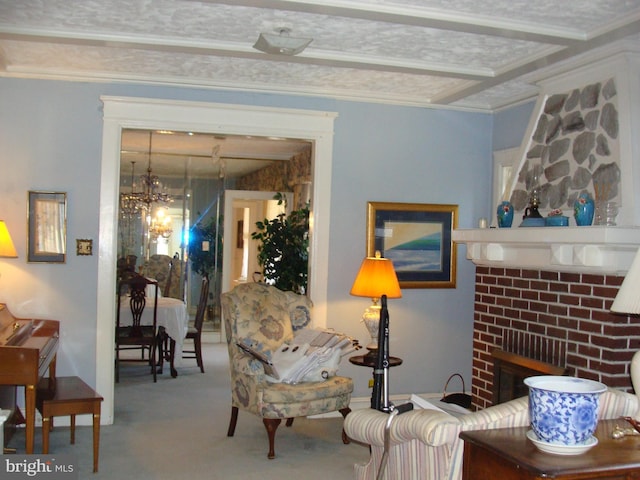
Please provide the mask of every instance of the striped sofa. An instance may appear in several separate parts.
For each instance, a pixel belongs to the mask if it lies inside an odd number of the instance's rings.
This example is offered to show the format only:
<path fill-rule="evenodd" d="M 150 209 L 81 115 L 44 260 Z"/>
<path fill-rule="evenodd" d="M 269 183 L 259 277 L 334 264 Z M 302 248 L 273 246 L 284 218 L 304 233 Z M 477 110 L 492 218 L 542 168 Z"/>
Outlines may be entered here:
<path fill-rule="evenodd" d="M 458 417 L 433 410 L 416 410 L 396 416 L 393 421 L 390 431 L 390 449 L 385 471 L 382 478 L 388 480 L 460 480 L 462 475 L 462 463 L 464 442 L 458 438 L 461 431 L 491 429 L 529 425 L 528 398 L 523 397 Z M 346 434 L 352 439 L 371 446 L 371 455 L 368 463 L 355 465 L 355 479 L 360 480 L 373 480 L 377 478 L 378 470 L 384 451 L 384 431 L 389 415 L 372 409 L 362 409 L 354 411 L 346 417 L 344 427 Z M 637 396 L 617 390 L 610 389 L 601 396 L 599 418 L 604 419 L 616 418 L 622 415 L 635 415 L 638 408 Z"/>

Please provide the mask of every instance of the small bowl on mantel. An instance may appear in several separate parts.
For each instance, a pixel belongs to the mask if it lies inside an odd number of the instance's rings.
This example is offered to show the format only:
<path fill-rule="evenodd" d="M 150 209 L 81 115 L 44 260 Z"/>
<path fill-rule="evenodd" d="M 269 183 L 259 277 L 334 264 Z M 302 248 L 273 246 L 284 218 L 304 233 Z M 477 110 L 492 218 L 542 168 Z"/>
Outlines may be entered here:
<path fill-rule="evenodd" d="M 558 215 L 560 216 L 551 216 L 545 217 L 545 226 L 565 226 L 565 227 L 569 225 L 569 218 L 570 217 Z"/>
<path fill-rule="evenodd" d="M 528 377 L 523 381 L 529 388 L 529 409 L 532 429 L 539 440 L 556 445 L 573 446 L 583 444 L 591 440 L 598 422 L 599 402 L 600 395 L 607 390 L 606 385 L 592 380 L 566 376 L 543 376 Z"/>

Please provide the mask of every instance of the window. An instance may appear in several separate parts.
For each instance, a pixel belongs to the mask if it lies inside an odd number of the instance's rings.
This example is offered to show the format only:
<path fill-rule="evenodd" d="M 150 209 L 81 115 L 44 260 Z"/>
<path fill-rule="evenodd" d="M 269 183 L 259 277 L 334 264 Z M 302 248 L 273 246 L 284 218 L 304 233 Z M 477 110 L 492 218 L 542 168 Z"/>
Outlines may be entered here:
<path fill-rule="evenodd" d="M 516 172 L 518 156 L 520 147 L 512 148 L 493 152 L 493 193 L 492 197 L 493 201 L 493 213 L 502 200 L 509 200 L 511 193 L 511 187 L 512 181 Z M 496 226 L 498 221 L 493 214 L 491 225 Z"/>

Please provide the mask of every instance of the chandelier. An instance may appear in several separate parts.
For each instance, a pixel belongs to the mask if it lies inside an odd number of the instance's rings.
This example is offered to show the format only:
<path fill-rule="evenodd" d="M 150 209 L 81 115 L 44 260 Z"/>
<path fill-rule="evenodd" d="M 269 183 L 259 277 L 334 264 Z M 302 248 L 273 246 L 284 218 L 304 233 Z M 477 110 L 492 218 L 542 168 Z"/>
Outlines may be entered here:
<path fill-rule="evenodd" d="M 135 162 L 132 162 L 131 191 L 121 193 L 120 198 L 120 210 L 122 216 L 130 218 L 142 213 L 150 213 L 153 203 L 167 204 L 172 202 L 172 198 L 163 186 L 158 176 L 153 174 L 151 166 L 152 136 L 152 132 L 149 132 L 149 142 L 148 165 L 147 172 L 139 177 L 140 185 L 135 182 L 134 175 Z"/>
<path fill-rule="evenodd" d="M 135 171 L 135 161 L 132 161 L 131 186 L 131 192 L 121 192 L 120 197 L 120 213 L 123 218 L 135 218 L 141 211 L 142 204 L 139 201 L 138 196 L 135 191 L 135 183 L 134 179 Z"/>
<path fill-rule="evenodd" d="M 165 214 L 164 209 L 159 209 L 156 214 L 156 217 L 152 221 L 149 227 L 149 232 L 150 236 L 154 239 L 161 237 L 167 239 L 170 237 L 173 231 L 171 224 L 171 217 Z"/>

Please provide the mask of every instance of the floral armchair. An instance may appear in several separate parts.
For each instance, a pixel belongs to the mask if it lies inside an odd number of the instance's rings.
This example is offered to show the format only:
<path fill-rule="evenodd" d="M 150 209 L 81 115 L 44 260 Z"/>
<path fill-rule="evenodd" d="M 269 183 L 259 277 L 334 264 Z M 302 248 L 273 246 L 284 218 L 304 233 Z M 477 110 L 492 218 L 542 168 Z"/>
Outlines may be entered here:
<path fill-rule="evenodd" d="M 149 259 L 145 261 L 141 269 L 141 273 L 147 277 L 152 278 L 157 281 L 163 296 L 181 299 L 183 298 L 181 289 L 180 274 L 181 270 L 180 260 L 171 257 L 167 255 L 153 254 Z"/>
<path fill-rule="evenodd" d="M 290 292 L 285 292 L 267 284 L 255 282 L 237 285 L 232 291 L 222 294 L 221 302 L 230 362 L 232 407 L 228 436 L 234 435 L 239 410 L 247 411 L 262 418 L 268 435 L 269 447 L 268 458 L 275 458 L 274 443 L 275 433 L 282 419 L 287 419 L 286 425 L 290 427 L 294 418 L 338 411 L 345 417 L 350 412 L 349 405 L 354 384 L 350 378 L 334 376 L 320 382 L 306 382 L 295 384 L 273 383 L 268 380 L 262 363 L 238 347 L 237 343 L 251 344 L 253 348 L 268 357 L 284 343 L 292 339 L 296 331 L 312 325 L 311 316 L 312 304 L 308 297 Z M 350 442 L 343 431 L 343 443 Z"/>
<path fill-rule="evenodd" d="M 528 397 L 521 397 L 517 399 L 458 417 L 434 410 L 416 410 L 396 416 L 392 421 L 390 432 L 390 447 L 385 471 L 381 479 L 394 480 L 460 480 L 462 476 L 462 463 L 464 443 L 459 437 L 460 431 L 491 429 L 524 426 L 529 425 Z M 355 465 L 355 479 L 360 480 L 378 479 L 378 469 L 384 453 L 384 434 L 389 415 L 372 409 L 364 409 L 351 412 L 345 421 L 345 431 L 351 439 L 371 445 L 371 455 L 368 463 Z M 635 395 L 611 389 L 601 395 L 599 418 L 610 419 L 628 415 L 634 416 L 638 408 L 638 400 Z"/>

